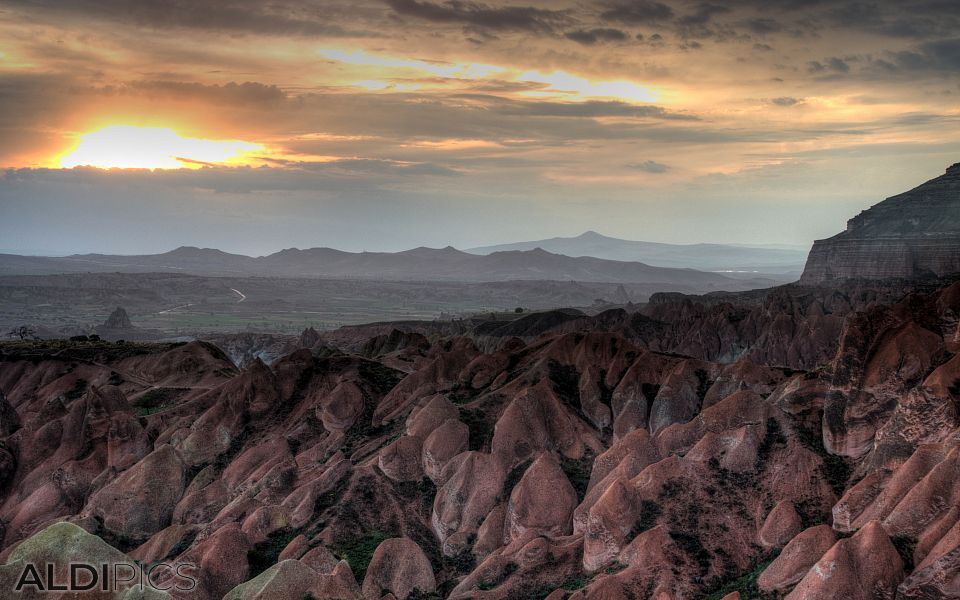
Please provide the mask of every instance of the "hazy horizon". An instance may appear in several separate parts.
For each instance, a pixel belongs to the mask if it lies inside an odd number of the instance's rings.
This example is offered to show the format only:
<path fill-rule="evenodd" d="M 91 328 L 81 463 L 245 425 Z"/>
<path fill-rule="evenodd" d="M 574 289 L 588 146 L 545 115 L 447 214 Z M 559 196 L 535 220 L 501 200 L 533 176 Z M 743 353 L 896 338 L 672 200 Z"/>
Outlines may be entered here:
<path fill-rule="evenodd" d="M 401 247 L 382 250 L 374 250 L 363 248 L 357 250 L 341 248 L 322 243 L 308 246 L 280 246 L 260 254 L 205 245 L 201 243 L 188 243 L 149 251 L 133 252 L 72 251 L 68 253 L 55 253 L 34 249 L 21 250 L 14 248 L 0 248 L 0 254 L 16 254 L 24 256 L 51 257 L 62 257 L 87 254 L 110 254 L 125 256 L 162 254 L 183 248 L 209 249 L 253 257 L 264 256 L 290 249 L 301 249 L 326 248 L 348 252 L 380 252 L 393 253 L 422 248 L 439 250 L 449 247 L 468 253 L 478 249 L 518 243 L 542 241 L 552 239 L 574 239 L 592 233 L 608 238 L 629 242 L 640 242 L 661 243 L 682 246 L 711 245 L 721 245 L 748 248 L 773 249 L 802 251 L 807 252 L 812 244 L 785 244 L 777 242 L 743 244 L 707 241 L 686 243 L 661 242 L 654 240 L 635 240 L 611 236 L 592 230 L 588 230 L 572 235 L 552 235 L 546 238 L 517 240 L 507 240 L 500 242 L 470 246 L 457 246 L 453 244 L 430 246 L 422 245 Z"/>

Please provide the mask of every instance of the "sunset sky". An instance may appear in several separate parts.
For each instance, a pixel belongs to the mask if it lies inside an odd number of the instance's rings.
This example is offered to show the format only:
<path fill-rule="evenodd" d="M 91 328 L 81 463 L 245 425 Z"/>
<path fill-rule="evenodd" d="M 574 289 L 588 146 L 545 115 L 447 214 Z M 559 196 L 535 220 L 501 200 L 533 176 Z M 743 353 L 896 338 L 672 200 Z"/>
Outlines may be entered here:
<path fill-rule="evenodd" d="M 0 251 L 28 253 L 157 252 L 188 244 L 259 255 L 288 247 L 332 246 L 350 250 L 398 250 L 422 245 L 466 247 L 596 230 L 612 236 L 655 241 L 805 244 L 837 232 L 858 211 L 942 173 L 949 164 L 960 161 L 960 1 L 833 2 L 810 0 L 610 1 L 454 0 L 247 1 L 3 0 L 0 11 Z"/>

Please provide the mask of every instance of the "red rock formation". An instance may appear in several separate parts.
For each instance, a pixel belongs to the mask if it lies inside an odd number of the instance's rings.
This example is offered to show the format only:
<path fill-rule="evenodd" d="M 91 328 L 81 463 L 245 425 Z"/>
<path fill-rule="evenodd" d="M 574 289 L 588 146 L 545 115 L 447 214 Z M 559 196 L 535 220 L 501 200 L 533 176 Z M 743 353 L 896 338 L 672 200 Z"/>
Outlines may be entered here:
<path fill-rule="evenodd" d="M 879 522 L 872 521 L 850 538 L 840 540 L 811 568 L 793 591 L 787 596 L 787 600 L 813 600 L 843 598 L 854 600 L 869 600 L 881 597 L 892 597 L 895 589 L 903 578 L 903 562 Z"/>
<path fill-rule="evenodd" d="M 386 540 L 379 545 L 373 555 L 364 580 L 362 588 L 364 598 L 377 599 L 386 592 L 392 593 L 397 600 L 405 600 L 415 591 L 430 593 L 436 590 L 436 583 L 430 562 L 417 544 L 408 538 L 395 538 Z"/>
<path fill-rule="evenodd" d="M 731 299 L 678 300 L 649 307 L 663 326 L 623 313 L 563 320 L 569 330 L 536 337 L 402 339 L 386 330 L 364 356 L 296 351 L 269 365 L 256 361 L 239 371 L 207 344 L 147 347 L 135 355 L 113 345 L 94 357 L 67 354 L 0 355 L 0 507 L 2 560 L 54 522 L 67 520 L 139 560 L 197 564 L 199 587 L 189 599 L 256 598 L 407 598 L 417 589 L 454 598 L 699 598 L 718 591 L 781 551 L 755 582 L 761 589 L 794 597 L 949 597 L 956 592 L 960 507 L 957 330 L 960 284 L 887 302 L 887 293 L 780 290 L 736 305 Z M 697 357 L 661 353 L 668 346 L 695 349 Z M 728 364 L 705 360 L 708 354 L 729 356 Z M 705 326 L 720 338 L 692 334 Z M 798 373 L 783 364 L 814 367 Z"/>
<path fill-rule="evenodd" d="M 758 587 L 764 592 L 785 592 L 801 581 L 808 572 L 833 546 L 836 541 L 836 535 L 828 525 L 820 525 L 805 530 L 793 538 L 783 549 L 774 561 L 762 572 L 757 581 Z"/>

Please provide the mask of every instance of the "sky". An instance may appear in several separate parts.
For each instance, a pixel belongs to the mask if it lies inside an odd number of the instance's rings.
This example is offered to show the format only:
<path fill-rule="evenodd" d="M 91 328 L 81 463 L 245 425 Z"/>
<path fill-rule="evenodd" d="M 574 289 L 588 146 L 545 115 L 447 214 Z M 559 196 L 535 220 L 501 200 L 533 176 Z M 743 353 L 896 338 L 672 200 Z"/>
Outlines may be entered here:
<path fill-rule="evenodd" d="M 258 255 L 290 247 L 330 246 L 350 250 L 399 250 L 423 245 L 467 247 L 597 231 L 615 237 L 677 243 L 807 244 L 842 230 L 847 219 L 882 199 L 931 179 L 960 159 L 960 3 L 950 0 L 895 2 L 791 0 L 719 0 L 682 2 L 647 0 L 388 0 L 254 1 L 5 0 L 0 5 L 0 251 L 39 254 L 160 252 L 187 244 Z"/>

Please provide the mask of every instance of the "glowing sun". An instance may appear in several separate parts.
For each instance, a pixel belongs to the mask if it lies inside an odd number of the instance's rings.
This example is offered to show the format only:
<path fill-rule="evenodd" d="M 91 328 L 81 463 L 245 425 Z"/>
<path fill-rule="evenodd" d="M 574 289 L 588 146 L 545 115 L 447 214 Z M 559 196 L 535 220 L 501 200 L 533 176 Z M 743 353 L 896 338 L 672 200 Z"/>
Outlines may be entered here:
<path fill-rule="evenodd" d="M 135 168 L 158 169 L 195 168 L 208 164 L 224 163 L 241 159 L 253 152 L 262 150 L 262 145 L 233 140 L 211 140 L 182 137 L 171 129 L 117 125 L 107 127 L 81 136 L 77 147 L 60 158 L 60 167 L 90 166 L 101 168 Z"/>

